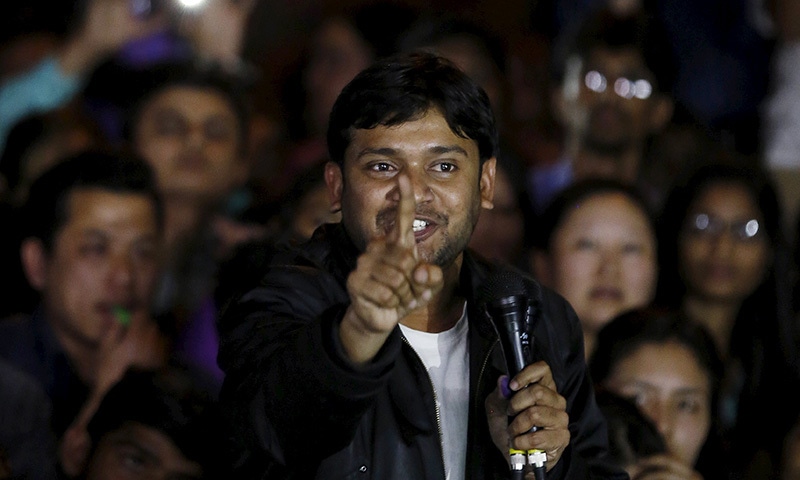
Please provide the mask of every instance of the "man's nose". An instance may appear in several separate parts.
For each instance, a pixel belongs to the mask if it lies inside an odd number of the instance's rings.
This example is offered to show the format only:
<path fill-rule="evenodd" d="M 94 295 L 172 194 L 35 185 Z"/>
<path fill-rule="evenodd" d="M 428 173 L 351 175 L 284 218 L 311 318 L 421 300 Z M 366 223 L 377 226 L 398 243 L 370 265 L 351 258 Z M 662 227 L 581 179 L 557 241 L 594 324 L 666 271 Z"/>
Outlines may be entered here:
<path fill-rule="evenodd" d="M 664 438 L 665 439 L 669 439 L 673 430 L 674 424 L 674 419 L 667 403 L 660 401 L 655 401 L 644 407 L 645 412 Z"/>
<path fill-rule="evenodd" d="M 187 145 L 192 146 L 198 148 L 203 146 L 206 142 L 206 134 L 203 125 L 187 124 L 185 133 L 184 140 Z"/>
<path fill-rule="evenodd" d="M 425 203 L 430 201 L 432 197 L 432 193 L 429 181 L 430 180 L 425 172 L 412 171 L 410 170 L 407 174 L 411 184 L 415 200 L 417 204 Z"/>
<path fill-rule="evenodd" d="M 133 261 L 127 253 L 120 253 L 112 256 L 110 267 L 110 282 L 116 287 L 127 287 L 132 283 L 134 275 Z"/>

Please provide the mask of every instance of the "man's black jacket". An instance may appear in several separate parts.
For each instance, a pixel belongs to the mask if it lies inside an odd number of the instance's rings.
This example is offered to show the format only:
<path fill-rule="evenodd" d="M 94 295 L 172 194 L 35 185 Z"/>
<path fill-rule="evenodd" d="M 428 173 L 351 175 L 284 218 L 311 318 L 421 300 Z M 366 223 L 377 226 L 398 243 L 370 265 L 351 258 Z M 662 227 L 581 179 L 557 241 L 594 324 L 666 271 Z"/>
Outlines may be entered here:
<path fill-rule="evenodd" d="M 275 257 L 258 287 L 245 294 L 225 312 L 220 325 L 221 343 L 219 362 L 226 374 L 220 400 L 231 414 L 231 442 L 238 478 L 413 479 L 445 479 L 434 393 L 424 366 L 396 328 L 372 363 L 363 369 L 348 364 L 338 340 L 338 325 L 350 301 L 345 286 L 359 254 L 338 225 L 319 228 L 311 241 L 292 253 Z M 556 466 L 548 474 L 548 479 L 628 478 L 604 461 L 607 439 L 605 424 L 594 400 L 591 384 L 586 374 L 580 326 L 573 311 L 564 300 L 531 281 L 529 286 L 541 306 L 541 316 L 533 327 L 534 351 L 550 365 L 560 394 L 566 398 L 570 423 L 571 443 Z M 464 256 L 460 281 L 461 294 L 467 299 L 469 330 L 470 408 L 466 476 L 471 479 L 508 478 L 506 458 L 490 440 L 483 401 L 495 387 L 504 365 L 497 338 L 487 317 L 481 312 L 476 297 L 489 268 L 467 252 Z"/>

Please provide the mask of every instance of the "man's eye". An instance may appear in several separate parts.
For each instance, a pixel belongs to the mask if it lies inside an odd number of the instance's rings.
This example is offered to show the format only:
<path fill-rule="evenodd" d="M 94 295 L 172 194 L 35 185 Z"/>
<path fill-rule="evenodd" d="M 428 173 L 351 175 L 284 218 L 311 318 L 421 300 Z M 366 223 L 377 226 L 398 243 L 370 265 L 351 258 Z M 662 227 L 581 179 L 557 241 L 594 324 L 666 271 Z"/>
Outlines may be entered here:
<path fill-rule="evenodd" d="M 106 246 L 104 243 L 94 242 L 83 244 L 80 248 L 80 252 L 85 255 L 93 255 L 97 256 L 102 255 L 106 252 Z"/>
<path fill-rule="evenodd" d="M 123 448 L 118 454 L 119 463 L 125 471 L 131 472 L 142 473 L 148 468 L 149 464 L 148 458 L 142 454 L 140 450 L 135 448 Z"/>
<path fill-rule="evenodd" d="M 442 163 L 437 164 L 437 169 L 441 172 L 446 173 L 450 173 L 455 171 L 457 167 L 454 164 L 446 162 L 442 162 Z"/>
<path fill-rule="evenodd" d="M 231 124 L 228 123 L 221 119 L 213 119 L 208 121 L 207 121 L 204 127 L 204 133 L 207 139 L 217 141 L 224 141 L 234 137 L 234 130 Z"/>
<path fill-rule="evenodd" d="M 185 121 L 180 116 L 169 114 L 165 114 L 158 117 L 155 125 L 157 133 L 161 135 L 183 135 L 187 129 Z"/>
<path fill-rule="evenodd" d="M 685 398 L 679 400 L 677 404 L 678 411 L 693 414 L 698 413 L 702 407 L 702 403 L 698 399 L 690 398 Z"/>
<path fill-rule="evenodd" d="M 622 249 L 623 254 L 638 254 L 644 252 L 645 249 L 643 245 L 631 243 L 629 244 L 625 244 Z"/>
<path fill-rule="evenodd" d="M 391 165 L 387 163 L 383 162 L 379 162 L 372 165 L 371 166 L 371 170 L 379 172 L 387 172 L 391 170 Z"/>
<path fill-rule="evenodd" d="M 142 245 L 138 245 L 134 247 L 133 252 L 134 257 L 139 261 L 151 261 L 157 258 L 158 250 L 156 246 L 152 244 L 144 244 Z"/>

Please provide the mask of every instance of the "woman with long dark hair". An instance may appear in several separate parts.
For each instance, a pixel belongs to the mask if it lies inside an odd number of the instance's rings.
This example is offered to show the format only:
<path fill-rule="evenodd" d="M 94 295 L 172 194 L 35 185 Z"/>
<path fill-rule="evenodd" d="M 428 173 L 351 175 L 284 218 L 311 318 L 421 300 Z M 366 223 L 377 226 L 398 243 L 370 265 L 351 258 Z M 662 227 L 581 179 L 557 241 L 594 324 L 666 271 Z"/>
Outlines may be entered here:
<path fill-rule="evenodd" d="M 746 460 L 747 453 L 759 449 L 774 451 L 773 439 L 781 438 L 785 412 L 789 411 L 788 392 L 797 389 L 797 356 L 791 304 L 790 263 L 781 222 L 781 210 L 776 192 L 764 173 L 751 165 L 713 164 L 700 167 L 672 191 L 665 204 L 659 232 L 661 276 L 657 298 L 658 303 L 680 311 L 709 330 L 725 364 L 718 416 L 730 449 L 738 452 L 737 460 Z"/>

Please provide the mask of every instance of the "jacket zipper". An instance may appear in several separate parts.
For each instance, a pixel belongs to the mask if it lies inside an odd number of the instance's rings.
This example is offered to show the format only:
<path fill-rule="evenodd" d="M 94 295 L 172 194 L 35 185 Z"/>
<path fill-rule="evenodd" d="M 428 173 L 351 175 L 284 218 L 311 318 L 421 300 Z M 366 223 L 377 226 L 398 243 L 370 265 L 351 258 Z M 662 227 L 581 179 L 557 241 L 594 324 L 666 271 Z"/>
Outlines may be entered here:
<path fill-rule="evenodd" d="M 483 361 L 477 380 L 476 388 L 475 393 L 475 400 L 474 407 L 478 413 L 480 410 L 480 393 L 481 391 L 480 387 L 482 384 L 484 374 L 492 353 L 495 348 L 499 342 L 499 337 L 492 344 L 489 348 Z"/>
<path fill-rule="evenodd" d="M 427 373 L 427 368 L 426 371 L 426 375 L 433 394 L 437 429 L 439 435 L 440 455 L 443 477 L 441 478 L 447 479 L 444 455 L 443 451 L 444 447 L 442 443 L 443 439 L 443 434 L 441 424 L 441 419 L 437 396 L 433 383 L 430 377 Z M 412 351 L 420 364 L 424 366 L 420 356 L 414 349 L 405 337 L 406 336 L 401 336 L 402 340 Z"/>

